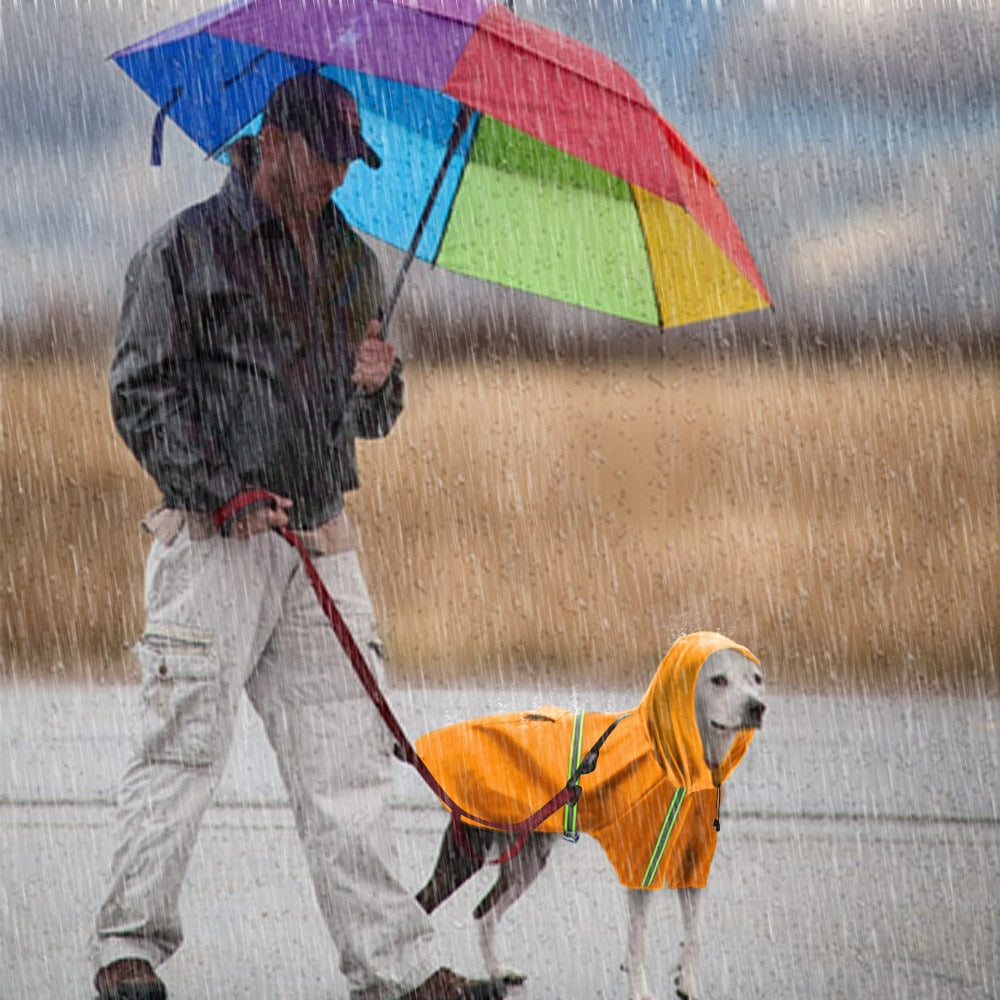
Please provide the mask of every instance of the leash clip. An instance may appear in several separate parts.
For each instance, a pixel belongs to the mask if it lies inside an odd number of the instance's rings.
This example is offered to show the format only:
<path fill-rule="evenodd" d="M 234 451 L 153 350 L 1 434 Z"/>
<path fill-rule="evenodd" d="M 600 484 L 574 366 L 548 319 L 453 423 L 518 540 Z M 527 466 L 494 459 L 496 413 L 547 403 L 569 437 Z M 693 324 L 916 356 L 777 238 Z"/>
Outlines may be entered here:
<path fill-rule="evenodd" d="M 577 813 L 576 814 L 577 804 L 582 793 L 582 786 L 578 783 L 570 783 L 565 787 L 571 792 L 565 808 L 569 811 L 568 821 L 564 823 L 563 839 L 574 844 L 579 841 L 580 835 L 576 825 Z"/>

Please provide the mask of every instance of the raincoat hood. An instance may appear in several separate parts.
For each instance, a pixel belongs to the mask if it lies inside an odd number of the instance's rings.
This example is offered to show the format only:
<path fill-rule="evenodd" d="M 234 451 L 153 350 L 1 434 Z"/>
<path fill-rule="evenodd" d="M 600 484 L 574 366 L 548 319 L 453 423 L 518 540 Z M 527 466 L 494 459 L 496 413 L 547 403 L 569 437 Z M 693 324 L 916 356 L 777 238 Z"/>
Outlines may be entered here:
<path fill-rule="evenodd" d="M 679 638 L 661 663 L 638 708 L 622 717 L 618 712 L 576 712 L 552 706 L 464 721 L 424 735 L 415 744 L 418 754 L 455 802 L 470 814 L 493 823 L 517 823 L 533 813 L 563 789 L 575 763 L 616 723 L 601 750 L 595 770 L 580 777 L 581 793 L 571 829 L 593 836 L 601 844 L 621 883 L 629 888 L 705 887 L 715 847 L 720 786 L 744 756 L 753 733 L 739 732 L 725 759 L 713 773 L 706 764 L 695 718 L 695 690 L 699 669 L 713 652 L 731 648 L 758 662 L 750 652 L 718 633 L 700 632 Z M 567 810 L 560 810 L 540 823 L 539 832 L 567 833 Z"/>
<path fill-rule="evenodd" d="M 706 763 L 695 715 L 695 689 L 700 669 L 708 657 L 721 649 L 733 649 L 759 664 L 757 657 L 744 647 L 717 632 L 701 631 L 686 635 L 677 640 L 662 661 L 638 707 L 638 715 L 655 749 L 659 761 L 675 785 L 693 791 L 720 785 L 727 779 L 745 754 L 753 737 L 753 730 L 740 730 L 736 736 L 726 757 L 715 771 L 710 771 Z"/>

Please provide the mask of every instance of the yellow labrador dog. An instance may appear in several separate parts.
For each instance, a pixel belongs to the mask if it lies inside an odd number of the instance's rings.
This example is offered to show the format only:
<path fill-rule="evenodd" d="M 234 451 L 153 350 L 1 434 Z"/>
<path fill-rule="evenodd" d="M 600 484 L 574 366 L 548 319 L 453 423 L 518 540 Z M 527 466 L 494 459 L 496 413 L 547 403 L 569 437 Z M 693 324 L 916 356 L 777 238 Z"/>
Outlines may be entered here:
<path fill-rule="evenodd" d="M 638 707 L 630 713 L 574 712 L 550 706 L 463 722 L 422 736 L 416 743 L 418 753 L 460 808 L 497 824 L 518 822 L 551 798 L 564 784 L 590 748 L 603 738 L 595 770 L 578 778 L 582 790 L 578 802 L 545 819 L 514 858 L 502 865 L 495 884 L 475 909 L 484 961 L 491 977 L 517 983 L 525 977 L 501 964 L 495 952 L 495 930 L 502 916 L 536 878 L 548 859 L 554 832 L 574 839 L 582 832 L 597 838 L 628 894 L 628 935 L 624 962 L 630 1000 L 652 1000 L 644 958 L 650 891 L 668 886 L 678 890 L 685 937 L 675 984 L 678 996 L 692 999 L 699 995 L 699 891 L 706 885 L 716 842 L 722 786 L 745 753 L 766 712 L 760 663 L 750 651 L 714 631 L 681 636 L 664 658 Z M 464 824 L 462 844 L 449 824 L 433 874 L 416 898 L 429 913 L 478 870 L 489 850 L 505 850 L 514 842 L 514 835 Z"/>

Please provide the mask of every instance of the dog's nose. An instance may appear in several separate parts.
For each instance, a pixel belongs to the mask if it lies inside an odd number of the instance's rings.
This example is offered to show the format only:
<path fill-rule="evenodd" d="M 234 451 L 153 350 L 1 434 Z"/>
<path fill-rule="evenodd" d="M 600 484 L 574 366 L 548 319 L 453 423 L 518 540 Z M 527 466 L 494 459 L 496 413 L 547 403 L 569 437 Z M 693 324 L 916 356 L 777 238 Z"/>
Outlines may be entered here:
<path fill-rule="evenodd" d="M 760 728 L 762 724 L 763 716 L 766 710 L 766 705 L 761 701 L 754 699 L 747 704 L 745 711 L 745 719 L 747 728 Z"/>

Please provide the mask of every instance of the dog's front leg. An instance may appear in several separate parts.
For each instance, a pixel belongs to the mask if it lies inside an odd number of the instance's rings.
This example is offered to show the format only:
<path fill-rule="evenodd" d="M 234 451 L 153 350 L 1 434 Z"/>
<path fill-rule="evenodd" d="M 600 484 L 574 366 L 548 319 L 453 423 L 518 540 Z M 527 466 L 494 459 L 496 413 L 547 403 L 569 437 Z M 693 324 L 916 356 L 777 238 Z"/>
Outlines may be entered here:
<path fill-rule="evenodd" d="M 702 890 L 695 888 L 685 888 L 678 890 L 684 930 L 684 938 L 679 972 L 676 981 L 677 995 L 688 1000 L 696 1000 L 700 995 L 700 973 L 701 951 L 700 928 L 700 905 Z"/>
<path fill-rule="evenodd" d="M 510 985 L 524 982 L 525 975 L 520 971 L 502 964 L 496 955 L 496 935 L 500 919 L 510 906 L 516 902 L 537 877 L 546 864 L 554 838 L 547 834 L 532 834 L 515 857 L 501 866 L 499 877 L 491 890 L 475 909 L 473 914 L 478 924 L 480 947 L 487 970 L 493 980 L 502 980 Z"/>
<path fill-rule="evenodd" d="M 646 966 L 646 938 L 647 916 L 652 894 L 649 890 L 638 890 L 628 889 L 627 893 L 628 915 L 627 950 L 625 962 L 623 966 L 628 978 L 628 1000 L 656 1000 L 648 986 Z"/>
<path fill-rule="evenodd" d="M 491 910 L 476 922 L 480 950 L 487 972 L 491 979 L 502 979 L 514 971 L 503 966 L 497 956 L 495 941 L 499 919 L 499 915 L 496 910 Z"/>

